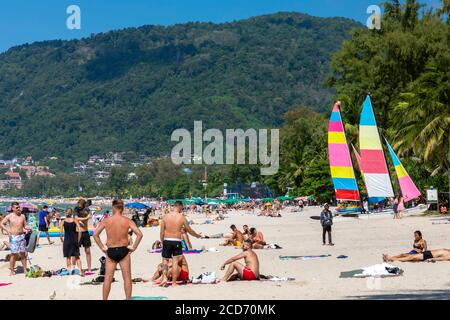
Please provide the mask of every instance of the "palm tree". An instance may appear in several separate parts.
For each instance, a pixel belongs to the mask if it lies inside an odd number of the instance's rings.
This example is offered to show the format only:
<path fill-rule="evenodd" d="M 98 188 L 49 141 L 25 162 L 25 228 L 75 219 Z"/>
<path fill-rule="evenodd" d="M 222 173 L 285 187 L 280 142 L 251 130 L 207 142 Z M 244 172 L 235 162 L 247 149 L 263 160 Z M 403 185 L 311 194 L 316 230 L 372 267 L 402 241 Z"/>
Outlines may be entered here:
<path fill-rule="evenodd" d="M 449 179 L 449 193 L 450 191 L 450 77 L 449 67 L 450 65 L 450 54 L 442 55 L 439 65 L 436 62 L 429 66 L 425 72 L 410 86 L 409 92 L 400 95 L 400 100 L 393 109 L 392 120 L 392 135 L 395 141 L 394 146 L 398 150 L 401 155 L 408 154 L 412 154 L 421 158 L 426 167 L 430 168 L 431 175 L 435 175 L 439 173 L 446 173 Z"/>

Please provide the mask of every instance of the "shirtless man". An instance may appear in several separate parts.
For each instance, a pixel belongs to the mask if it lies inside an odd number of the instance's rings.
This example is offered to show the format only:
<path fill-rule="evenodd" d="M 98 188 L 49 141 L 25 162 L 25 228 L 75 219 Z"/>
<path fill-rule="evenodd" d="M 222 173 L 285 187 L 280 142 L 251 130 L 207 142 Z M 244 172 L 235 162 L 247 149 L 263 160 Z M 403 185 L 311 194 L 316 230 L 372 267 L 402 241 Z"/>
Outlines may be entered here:
<path fill-rule="evenodd" d="M 188 281 L 189 279 L 189 270 L 187 261 L 185 257 L 181 255 L 181 259 L 177 259 L 179 260 L 179 266 L 178 264 L 179 270 L 178 281 Z M 158 282 L 162 281 L 164 277 L 163 273 L 164 267 L 164 263 L 160 263 L 157 268 L 152 278 L 150 279 L 143 279 L 143 282 L 147 282 L 152 281 Z M 170 282 L 172 279 L 172 272 L 173 264 L 171 259 L 168 264 L 168 270 L 167 277 Z"/>
<path fill-rule="evenodd" d="M 79 247 L 83 246 L 85 251 L 86 257 L 87 271 L 91 273 L 91 242 L 89 233 L 88 228 L 89 219 L 91 219 L 92 215 L 90 211 L 86 206 L 86 200 L 80 199 L 77 204 L 77 206 L 74 210 L 75 216 L 79 222 L 78 226 L 79 240 Z"/>
<path fill-rule="evenodd" d="M 225 269 L 226 265 L 230 265 L 227 270 L 223 279 L 225 281 L 232 281 L 238 278 L 244 280 L 250 281 L 255 280 L 259 280 L 259 262 L 258 258 L 256 254 L 252 249 L 252 244 L 250 240 L 245 240 L 242 246 L 243 252 L 240 254 L 227 260 L 221 267 L 221 271 Z M 239 262 L 237 260 L 244 259 L 245 263 L 245 267 Z M 236 271 L 235 275 L 233 273 Z"/>
<path fill-rule="evenodd" d="M 254 228 L 250 228 L 250 232 L 249 239 L 251 240 L 253 249 L 263 249 L 266 244 L 265 240 L 264 242 L 264 237 L 262 233 L 263 232 L 258 231 Z"/>
<path fill-rule="evenodd" d="M 450 249 L 435 249 L 437 250 L 425 251 L 423 253 L 411 254 L 404 256 L 400 257 L 390 256 L 383 254 L 383 261 L 386 262 L 398 261 L 403 262 L 419 262 L 426 261 L 430 262 L 443 261 L 450 261 Z"/>
<path fill-rule="evenodd" d="M 230 227 L 233 233 L 231 238 L 224 241 L 226 242 L 221 245 L 225 246 L 232 245 L 234 246 L 241 247 L 244 240 L 244 238 L 243 233 L 239 230 L 237 228 L 234 224 L 230 226 Z"/>
<path fill-rule="evenodd" d="M 164 215 L 160 227 L 160 239 L 163 245 L 162 251 L 163 265 L 163 278 L 159 286 L 166 286 L 169 277 L 167 276 L 169 259 L 173 259 L 172 276 L 172 285 L 175 286 L 178 279 L 179 271 L 179 260 L 183 256 L 182 247 L 182 228 L 184 228 L 186 232 L 197 238 L 202 238 L 201 234 L 196 233 L 190 226 L 182 213 L 183 211 L 183 205 L 180 201 L 176 201 L 173 209 L 171 212 Z"/>
<path fill-rule="evenodd" d="M 114 274 L 117 264 L 119 264 L 124 282 L 124 288 L 127 301 L 131 298 L 132 290 L 131 267 L 131 253 L 135 251 L 141 241 L 143 234 L 132 220 L 122 215 L 124 208 L 124 204 L 122 200 L 114 200 L 112 204 L 113 212 L 112 216 L 102 221 L 94 232 L 94 240 L 101 249 L 107 256 L 103 288 L 103 299 L 107 300 L 109 295 Z M 136 235 L 136 239 L 131 247 L 129 244 L 128 233 L 130 228 Z M 107 238 L 106 245 L 101 242 L 100 235 L 105 228 Z"/>
<path fill-rule="evenodd" d="M 13 202 L 11 205 L 13 212 L 5 217 L 2 221 L 0 225 L 1 229 L 4 230 L 9 237 L 10 248 L 11 252 L 10 263 L 10 275 L 15 275 L 15 263 L 16 261 L 15 254 L 19 254 L 25 275 L 27 271 L 26 250 L 26 246 L 25 231 L 29 232 L 31 231 L 31 227 L 27 225 L 25 216 L 21 214 L 21 210 L 19 205 L 17 202 Z M 9 224 L 9 228 L 5 227 L 8 222 Z"/>

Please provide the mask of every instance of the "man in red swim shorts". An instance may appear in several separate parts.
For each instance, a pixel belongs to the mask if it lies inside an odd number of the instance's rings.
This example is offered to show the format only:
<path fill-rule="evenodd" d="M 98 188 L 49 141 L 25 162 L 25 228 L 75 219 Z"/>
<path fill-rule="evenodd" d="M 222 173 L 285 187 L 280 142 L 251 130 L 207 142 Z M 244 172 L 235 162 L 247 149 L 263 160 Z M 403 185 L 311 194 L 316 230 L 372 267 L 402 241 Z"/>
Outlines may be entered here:
<path fill-rule="evenodd" d="M 226 265 L 229 265 L 227 270 L 223 279 L 225 281 L 232 281 L 238 279 L 250 281 L 255 280 L 259 280 L 259 262 L 258 258 L 256 254 L 252 249 L 252 244 L 251 240 L 245 240 L 242 246 L 242 253 L 229 259 L 222 265 L 221 270 L 225 269 Z M 237 261 L 243 258 L 245 262 L 245 266 Z"/>

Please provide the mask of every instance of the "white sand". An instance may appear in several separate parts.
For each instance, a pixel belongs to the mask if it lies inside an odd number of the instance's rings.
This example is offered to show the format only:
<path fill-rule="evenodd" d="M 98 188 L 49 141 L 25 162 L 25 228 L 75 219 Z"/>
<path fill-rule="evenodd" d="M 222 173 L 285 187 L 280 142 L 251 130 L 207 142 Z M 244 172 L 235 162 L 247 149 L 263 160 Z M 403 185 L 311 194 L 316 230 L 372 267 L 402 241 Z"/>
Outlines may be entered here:
<path fill-rule="evenodd" d="M 214 285 L 188 285 L 175 288 L 161 288 L 152 284 L 139 283 L 133 286 L 133 296 L 164 296 L 170 299 L 312 299 L 395 298 L 450 298 L 449 283 L 450 262 L 426 263 L 393 263 L 404 270 L 404 275 L 400 277 L 379 279 L 339 279 L 340 272 L 352 270 L 382 262 L 381 253 L 398 253 L 407 252 L 411 249 L 414 230 L 421 230 L 430 248 L 450 248 L 448 236 L 450 225 L 433 225 L 428 217 L 408 217 L 401 220 L 392 220 L 391 216 L 373 217 L 368 219 L 336 218 L 333 230 L 334 247 L 322 246 L 320 223 L 308 217 L 319 214 L 320 208 L 308 208 L 301 213 L 283 212 L 283 218 L 259 217 L 242 213 L 230 213 L 229 218 L 211 225 L 194 225 L 196 230 L 205 234 L 229 233 L 229 225 L 236 224 L 240 229 L 244 223 L 255 227 L 263 232 L 267 241 L 279 244 L 283 250 L 258 250 L 262 274 L 296 278 L 291 282 L 245 282 L 221 283 Z M 56 290 L 56 299 L 87 299 L 92 300 L 101 298 L 101 286 L 76 286 L 74 278 L 54 276 L 50 278 L 26 279 L 23 274 L 9 277 L 8 263 L 2 262 L 0 266 L 0 282 L 13 282 L 10 286 L 0 287 L 1 299 L 47 299 Z M 214 271 L 220 276 L 225 272 L 218 270 L 223 261 L 241 251 L 230 247 L 219 247 L 220 239 L 191 239 L 194 247 L 217 247 L 221 252 L 187 255 L 191 275 L 198 276 L 201 272 Z M 149 277 L 160 260 L 160 255 L 146 252 L 159 235 L 159 228 L 145 228 L 143 241 L 132 257 L 133 277 Z M 42 245 L 32 255 L 32 262 L 47 270 L 65 267 L 65 261 L 62 255 L 62 246 L 58 238 L 55 245 L 48 247 L 46 239 L 41 239 Z M 331 253 L 331 257 L 315 260 L 303 261 L 297 260 L 281 261 L 278 255 L 317 255 Z M 116 279 L 120 281 L 112 286 L 110 299 L 124 299 L 120 270 L 116 271 Z M 100 250 L 93 246 L 93 267 L 99 267 Z M 344 260 L 336 259 L 341 253 L 350 257 Z M 80 281 L 87 281 L 94 278 L 90 275 Z M 9 252 L 2 251 L 0 259 Z M 85 266 L 84 254 L 82 250 L 83 265 Z M 196 221 L 205 221 L 197 216 Z"/>

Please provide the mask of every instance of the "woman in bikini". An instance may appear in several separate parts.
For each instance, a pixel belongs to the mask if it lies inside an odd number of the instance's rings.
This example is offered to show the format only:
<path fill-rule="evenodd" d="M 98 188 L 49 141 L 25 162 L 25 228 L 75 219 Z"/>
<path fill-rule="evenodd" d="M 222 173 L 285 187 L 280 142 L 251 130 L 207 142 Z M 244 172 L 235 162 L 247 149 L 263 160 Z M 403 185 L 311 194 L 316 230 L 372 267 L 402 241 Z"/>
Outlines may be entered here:
<path fill-rule="evenodd" d="M 393 259 L 405 258 L 411 255 L 420 254 L 421 254 L 427 251 L 427 244 L 426 240 L 423 239 L 421 231 L 418 230 L 414 232 L 414 237 L 413 250 L 412 250 L 407 253 L 405 253 L 395 256 L 389 258 Z"/>

